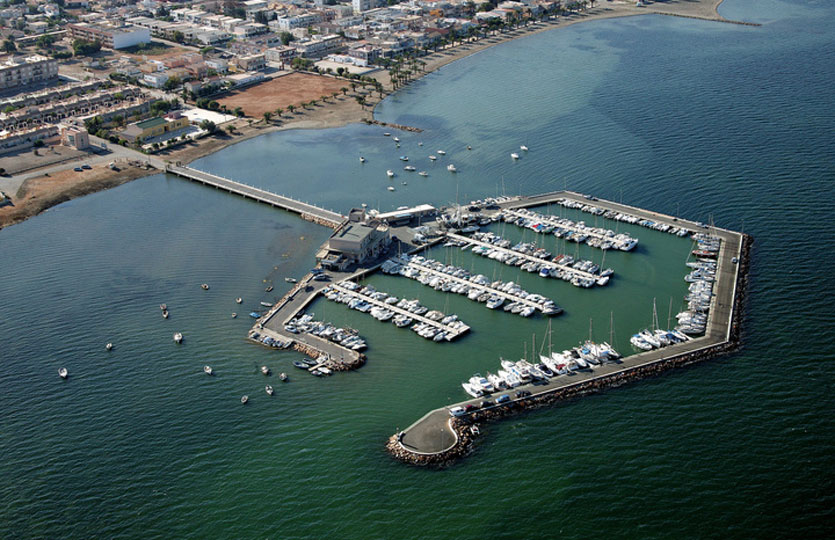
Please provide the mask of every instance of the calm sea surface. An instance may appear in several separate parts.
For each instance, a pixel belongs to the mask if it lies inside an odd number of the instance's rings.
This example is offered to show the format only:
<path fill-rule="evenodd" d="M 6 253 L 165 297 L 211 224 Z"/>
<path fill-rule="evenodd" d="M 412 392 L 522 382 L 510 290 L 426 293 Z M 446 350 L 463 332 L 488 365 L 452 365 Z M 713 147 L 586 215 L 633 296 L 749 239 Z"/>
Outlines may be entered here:
<path fill-rule="evenodd" d="M 377 287 L 459 315 L 475 330 L 456 344 L 438 345 L 324 300 L 312 306 L 318 318 L 353 326 L 369 339 L 369 363 L 359 371 L 321 380 L 291 370 L 296 354 L 267 351 L 245 341 L 249 311 L 286 290 L 285 276 L 299 276 L 314 263 L 314 251 L 330 232 L 286 213 L 161 174 L 61 205 L 43 215 L 0 232 L 0 538 L 546 538 L 823 537 L 833 526 L 833 359 L 835 328 L 828 275 L 834 259 L 831 213 L 835 205 L 835 6 L 824 0 L 728 0 L 720 9 L 726 17 L 764 23 L 758 28 L 656 16 L 593 22 L 521 39 L 445 67 L 386 100 L 377 110 L 382 119 L 426 128 L 421 134 L 400 133 L 401 149 L 377 127 L 355 125 L 335 130 L 284 132 L 250 140 L 194 163 L 199 168 L 343 211 L 361 203 L 387 210 L 402 204 L 463 201 L 499 193 L 530 193 L 567 188 L 752 233 L 756 239 L 742 353 L 489 426 L 474 455 L 447 471 L 420 470 L 396 463 L 382 449 L 387 437 L 435 407 L 466 397 L 458 384 L 476 371 L 496 370 L 499 356 L 514 358 L 541 346 L 547 322 L 488 311 L 460 296 L 443 294 L 402 278 L 373 276 Z M 553 321 L 553 348 L 573 346 L 591 332 L 627 351 L 629 333 L 651 324 L 653 298 L 662 323 L 680 307 L 688 243 L 672 236 L 620 224 L 642 242 L 635 253 L 610 253 L 605 262 L 617 271 L 610 287 L 588 291 L 529 275 L 455 249 L 434 248 L 429 255 L 549 295 L 567 310 Z M 265 364 L 293 378 L 268 399 L 258 367 Z M 429 178 L 403 172 L 389 182 L 385 169 L 402 170 L 403 153 Z M 515 239 L 538 239 L 512 226 L 492 228 Z M 517 163 L 508 158 L 522 143 L 532 148 Z M 539 238 L 552 251 L 563 249 L 552 237 Z M 427 158 L 439 148 L 448 153 L 434 165 Z M 601 252 L 585 247 L 578 254 L 599 260 Z M 170 306 L 171 319 L 160 318 L 159 303 Z M 171 341 L 175 330 L 187 336 L 181 347 Z M 56 377 L 60 365 L 71 371 L 67 382 Z M 204 376 L 202 365 L 211 363 L 217 376 Z M 450 161 L 461 171 L 453 176 L 444 169 Z"/>

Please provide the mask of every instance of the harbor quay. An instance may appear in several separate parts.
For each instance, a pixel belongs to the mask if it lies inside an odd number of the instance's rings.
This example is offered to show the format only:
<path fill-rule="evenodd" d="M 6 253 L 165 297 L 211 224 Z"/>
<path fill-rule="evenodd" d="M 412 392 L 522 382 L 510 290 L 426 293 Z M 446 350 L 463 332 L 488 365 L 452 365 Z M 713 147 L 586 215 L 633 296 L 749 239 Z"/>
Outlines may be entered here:
<path fill-rule="evenodd" d="M 385 448 L 399 460 L 416 465 L 447 466 L 471 451 L 480 432 L 478 425 L 530 409 L 610 388 L 735 350 L 739 345 L 741 306 L 747 282 L 748 255 L 753 239 L 746 234 L 565 190 L 536 195 L 492 198 L 438 209 L 427 204 L 386 213 L 354 207 L 346 216 L 192 169 L 168 167 L 182 177 L 292 211 L 310 220 L 335 229 L 316 254 L 317 264 L 265 313 L 259 315 L 248 337 L 261 344 L 265 335 L 316 360 L 308 369 L 314 374 L 323 367 L 335 372 L 357 369 L 367 361 L 363 353 L 310 333 L 291 331 L 292 321 L 302 314 L 320 294 L 328 293 L 378 311 L 404 319 L 412 320 L 451 341 L 471 330 L 458 320 L 455 326 L 389 302 L 388 294 L 359 288 L 358 281 L 388 265 L 411 266 L 460 286 L 466 285 L 466 279 L 433 268 L 428 259 L 411 261 L 410 257 L 444 241 L 457 245 L 484 245 L 501 252 L 504 248 L 464 235 L 478 229 L 467 223 L 500 221 L 506 215 L 537 219 L 553 224 L 559 221 L 549 215 L 517 210 L 555 205 L 684 236 L 708 238 L 715 248 L 709 255 L 715 272 L 705 305 L 703 335 L 640 353 L 565 370 L 555 375 L 516 385 L 477 398 L 432 409 L 406 429 L 390 436 Z M 514 252 L 514 256 L 549 267 L 560 267 L 554 262 Z M 602 241 L 615 233 L 608 230 L 601 235 L 588 235 Z M 463 209 L 470 213 L 462 221 Z"/>
<path fill-rule="evenodd" d="M 598 199 L 571 192 L 562 191 L 528 197 L 516 197 L 490 204 L 495 210 L 541 206 L 566 201 L 582 210 L 596 212 L 600 210 L 627 214 L 660 226 L 685 227 L 694 232 L 706 232 L 720 239 L 720 248 L 716 260 L 716 274 L 707 322 L 703 336 L 665 347 L 624 357 L 614 362 L 570 372 L 566 375 L 527 384 L 493 394 L 448 405 L 430 411 L 404 430 L 394 434 L 387 441 L 386 448 L 398 460 L 417 466 L 447 466 L 473 451 L 475 441 L 481 432 L 478 425 L 536 408 L 612 388 L 678 367 L 682 367 L 736 350 L 740 342 L 740 322 L 748 275 L 749 253 L 753 239 L 748 235 L 638 208 Z"/>

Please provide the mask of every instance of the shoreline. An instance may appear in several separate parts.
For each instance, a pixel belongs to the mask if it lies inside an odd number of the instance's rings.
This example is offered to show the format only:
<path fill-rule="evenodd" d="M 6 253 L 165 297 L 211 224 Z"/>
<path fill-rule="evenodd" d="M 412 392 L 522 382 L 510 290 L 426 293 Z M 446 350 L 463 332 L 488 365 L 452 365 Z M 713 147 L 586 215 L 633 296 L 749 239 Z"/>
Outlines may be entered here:
<path fill-rule="evenodd" d="M 639 8 L 627 2 L 598 2 L 594 8 L 545 22 L 538 22 L 474 41 L 446 47 L 421 58 L 425 63 L 424 70 L 415 74 L 412 83 L 445 66 L 489 48 L 521 38 L 589 21 L 655 14 L 745 25 L 755 24 L 725 19 L 717 11 L 724 0 L 698 0 L 686 3 L 676 0 L 673 4 L 649 4 Z M 368 108 L 359 106 L 350 96 L 341 96 L 326 104 L 315 106 L 313 110 L 301 109 L 291 116 L 284 116 L 278 119 L 281 123 L 265 125 L 262 120 L 240 119 L 230 122 L 238 133 L 204 138 L 198 143 L 193 142 L 179 148 L 148 155 L 125 149 L 129 153 L 134 154 L 134 161 L 151 161 L 189 164 L 196 160 L 252 138 L 274 132 L 301 129 L 330 129 L 364 122 L 379 123 L 375 117 L 376 107 L 387 97 L 400 90 L 388 90 Z M 20 184 L 15 193 L 7 193 L 14 205 L 0 207 L 0 230 L 22 222 L 60 204 L 79 197 L 108 189 L 136 179 L 163 173 L 159 168 L 145 169 L 131 168 L 129 173 L 97 169 L 97 178 L 71 182 L 56 189 L 45 178 L 55 178 L 47 174 L 38 174 L 44 167 L 31 172 Z M 81 158 L 67 161 L 57 176 L 70 171 L 87 158 Z M 391 85 L 387 71 L 379 71 L 373 76 L 390 89 Z M 387 124 L 394 129 L 421 129 L 412 127 Z M 13 186 L 16 181 L 12 178 L 6 182 Z M 5 189 L 5 183 L 0 178 L 0 188 Z"/>

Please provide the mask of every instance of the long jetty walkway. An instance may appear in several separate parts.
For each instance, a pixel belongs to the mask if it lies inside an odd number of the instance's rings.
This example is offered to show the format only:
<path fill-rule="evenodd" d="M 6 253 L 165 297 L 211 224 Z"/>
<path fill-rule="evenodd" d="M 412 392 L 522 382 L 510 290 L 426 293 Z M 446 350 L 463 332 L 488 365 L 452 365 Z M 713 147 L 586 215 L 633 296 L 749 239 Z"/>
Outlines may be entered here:
<path fill-rule="evenodd" d="M 345 216 L 316 206 L 245 184 L 191 168 L 183 166 L 167 165 L 165 171 L 192 181 L 227 191 L 231 193 L 292 212 L 300 215 L 303 219 L 335 229 L 339 227 L 345 220 Z"/>
<path fill-rule="evenodd" d="M 474 289 L 478 289 L 482 291 L 505 299 L 509 301 L 532 307 L 543 312 L 543 304 L 532 301 L 503 291 L 495 288 L 490 284 L 481 284 L 475 283 L 467 279 L 458 277 L 435 269 L 430 266 L 428 262 L 422 263 L 417 262 L 398 257 L 399 258 L 392 258 L 407 267 L 411 267 L 423 272 L 436 276 L 455 283 L 465 284 Z"/>
<path fill-rule="evenodd" d="M 357 291 L 353 291 L 344 287 L 339 284 L 334 284 L 330 286 L 342 293 L 361 299 L 369 303 L 408 317 L 420 322 L 431 326 L 446 333 L 450 337 L 449 341 L 454 340 L 470 330 L 470 326 L 464 325 L 454 328 L 440 322 L 429 319 L 421 315 L 418 315 L 407 310 L 372 298 Z"/>
<path fill-rule="evenodd" d="M 591 273 L 576 269 L 571 266 L 554 262 L 541 258 L 526 254 L 507 248 L 500 247 L 496 245 L 469 237 L 453 233 L 447 233 L 447 236 L 452 239 L 480 246 L 486 247 L 492 250 L 498 250 L 519 258 L 523 258 L 528 261 L 537 263 L 550 269 L 557 269 L 567 271 L 586 279 L 597 280 L 600 276 Z"/>
<path fill-rule="evenodd" d="M 624 357 L 620 364 L 606 364 L 565 376 L 554 377 L 547 384 L 522 386 L 506 393 L 510 396 L 510 401 L 503 405 L 493 405 L 484 410 L 478 407 L 481 398 L 448 405 L 429 412 L 409 427 L 393 436 L 387 446 L 390 452 L 403 461 L 420 465 L 449 463 L 466 454 L 472 442 L 470 423 L 502 417 L 515 412 L 616 386 L 673 368 L 690 364 L 735 349 L 739 339 L 739 320 L 748 264 L 747 255 L 752 240 L 741 233 L 713 227 L 705 229 L 699 223 L 608 201 L 596 200 L 592 203 L 581 194 L 562 191 L 530 197 L 520 197 L 500 202 L 500 207 L 509 208 L 542 205 L 566 198 L 590 204 L 609 210 L 626 213 L 677 227 L 687 226 L 692 230 L 702 230 L 720 238 L 721 246 L 717 261 L 716 281 L 705 335 L 683 343 Z M 455 406 L 476 406 L 475 412 L 467 412 L 459 419 L 450 420 L 450 409 Z M 533 395 L 525 397 L 512 397 L 518 389 L 528 389 Z M 471 241 L 465 237 L 458 237 L 462 240 Z"/>

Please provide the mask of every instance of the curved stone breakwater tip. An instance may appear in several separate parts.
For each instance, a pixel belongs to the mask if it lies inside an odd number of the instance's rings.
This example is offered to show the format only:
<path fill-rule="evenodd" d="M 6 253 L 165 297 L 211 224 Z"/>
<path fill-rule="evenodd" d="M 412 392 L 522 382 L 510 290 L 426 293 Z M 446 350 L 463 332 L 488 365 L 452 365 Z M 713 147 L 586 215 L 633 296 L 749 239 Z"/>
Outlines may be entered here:
<path fill-rule="evenodd" d="M 364 365 L 366 361 L 366 356 L 360 353 L 356 357 L 340 358 L 336 358 L 330 357 L 323 361 L 322 365 L 334 371 L 343 372 L 357 369 Z M 294 340 L 292 349 L 314 359 L 320 358 L 322 353 L 316 348 Z"/>
<path fill-rule="evenodd" d="M 443 468 L 450 466 L 474 451 L 478 430 L 473 430 L 474 426 L 512 416 L 520 413 L 598 392 L 657 375 L 674 368 L 680 368 L 737 351 L 741 345 L 742 318 L 749 279 L 750 253 L 754 238 L 747 234 L 741 234 L 740 256 L 729 336 L 727 341 L 696 351 L 672 356 L 653 363 L 637 366 L 631 369 L 526 398 L 512 401 L 504 405 L 476 411 L 464 417 L 450 417 L 449 427 L 457 437 L 455 444 L 445 450 L 435 453 L 419 453 L 408 450 L 402 443 L 403 431 L 391 436 L 386 445 L 388 452 L 397 459 L 410 465 Z"/>

